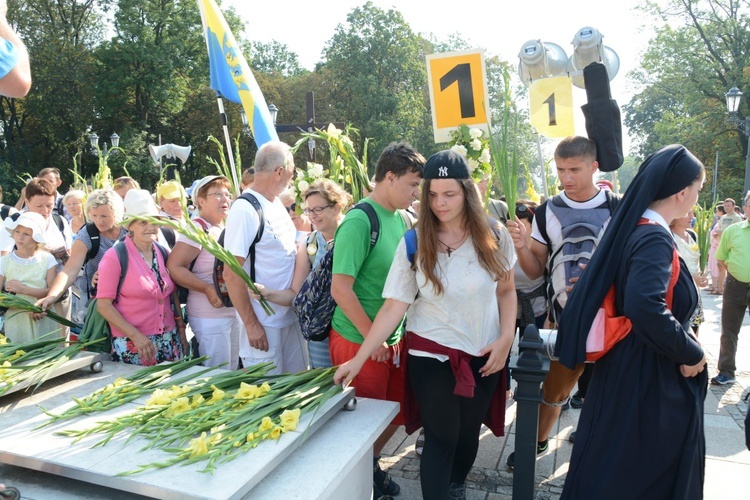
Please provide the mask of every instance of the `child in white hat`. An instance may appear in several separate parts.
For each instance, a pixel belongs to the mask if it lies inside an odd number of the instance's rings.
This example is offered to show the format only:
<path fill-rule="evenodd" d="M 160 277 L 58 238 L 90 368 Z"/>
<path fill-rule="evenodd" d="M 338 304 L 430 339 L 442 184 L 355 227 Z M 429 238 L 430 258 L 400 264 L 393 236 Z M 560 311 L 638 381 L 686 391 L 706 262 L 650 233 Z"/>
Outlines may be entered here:
<path fill-rule="evenodd" d="M 0 258 L 0 284 L 4 293 L 13 293 L 33 303 L 39 299 L 45 297 L 57 273 L 57 261 L 53 255 L 41 249 L 45 245 L 44 232 L 45 222 L 43 217 L 36 213 L 24 212 L 15 220 L 6 225 L 15 243 L 13 251 Z M 57 323 L 43 315 L 38 315 L 8 308 L 5 317 L 4 329 L 6 337 L 18 343 L 31 341 L 60 328 Z"/>

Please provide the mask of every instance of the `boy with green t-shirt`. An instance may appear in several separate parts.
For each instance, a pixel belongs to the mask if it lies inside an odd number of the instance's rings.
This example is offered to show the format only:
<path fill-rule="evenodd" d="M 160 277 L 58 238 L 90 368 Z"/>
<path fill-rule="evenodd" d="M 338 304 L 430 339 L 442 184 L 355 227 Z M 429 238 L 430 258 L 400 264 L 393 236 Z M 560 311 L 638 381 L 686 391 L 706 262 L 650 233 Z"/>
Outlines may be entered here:
<path fill-rule="evenodd" d="M 350 360 L 356 353 L 369 332 L 372 322 L 383 304 L 382 291 L 398 244 L 407 228 L 398 210 L 408 208 L 418 195 L 425 158 L 406 143 L 392 143 L 384 149 L 376 165 L 375 185 L 370 196 L 363 201 L 374 207 L 379 223 L 379 234 L 375 246 L 370 250 L 370 224 L 367 214 L 360 210 L 350 210 L 336 232 L 331 293 L 337 304 L 332 322 L 329 347 L 333 364 L 338 365 Z M 399 346 L 403 330 L 400 324 L 387 341 L 375 353 L 352 382 L 359 396 L 402 403 L 404 375 L 398 359 Z M 400 487 L 379 467 L 378 460 L 382 448 L 403 422 L 403 417 L 400 412 L 374 443 L 374 463 L 373 467 L 374 497 L 398 494 Z"/>

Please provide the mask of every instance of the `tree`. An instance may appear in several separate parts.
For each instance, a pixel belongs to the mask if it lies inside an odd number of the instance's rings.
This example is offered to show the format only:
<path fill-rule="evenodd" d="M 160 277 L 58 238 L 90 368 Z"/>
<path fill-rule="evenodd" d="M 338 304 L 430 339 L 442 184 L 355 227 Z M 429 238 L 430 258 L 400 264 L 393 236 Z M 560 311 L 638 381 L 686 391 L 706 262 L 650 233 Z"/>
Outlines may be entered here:
<path fill-rule="evenodd" d="M 19 172 L 26 171 L 34 174 L 44 166 L 58 166 L 63 172 L 66 183 L 72 180 L 65 172 L 72 164 L 72 157 L 83 144 L 86 127 L 91 123 L 93 108 L 81 103 L 91 103 L 95 77 L 95 61 L 91 50 L 102 40 L 101 9 L 109 7 L 110 1 L 32 0 L 19 3 L 8 14 L 17 20 L 17 31 L 25 41 L 30 54 L 33 84 L 31 92 L 24 100 L 0 98 L 0 120 L 2 120 L 3 140 L 0 144 L 0 155 Z"/>
<path fill-rule="evenodd" d="M 400 13 L 393 9 L 384 12 L 370 2 L 354 9 L 347 15 L 346 23 L 339 25 L 324 49 L 324 61 L 322 65 L 328 72 L 328 93 L 334 97 L 331 101 L 343 119 L 361 131 L 359 146 L 360 151 L 365 138 L 371 138 L 371 157 L 376 159 L 382 149 L 391 141 L 405 140 L 424 152 L 432 145 L 430 121 L 426 106 L 426 70 L 424 62 L 424 41 L 413 32 Z"/>
<path fill-rule="evenodd" d="M 643 89 L 624 107 L 625 121 L 638 147 L 639 156 L 644 157 L 662 146 L 672 143 L 682 143 L 704 162 L 712 162 L 716 150 L 724 160 L 720 165 L 720 196 L 735 195 L 741 191 L 744 177 L 744 158 L 747 151 L 747 139 L 731 125 L 726 123 L 725 93 L 733 86 L 750 90 L 750 76 L 747 72 L 750 62 L 750 2 L 743 0 L 672 0 L 662 5 L 648 3 L 643 7 L 658 24 L 656 32 L 641 60 L 641 68 L 629 76 Z M 742 103 L 741 116 L 750 115 L 750 105 L 747 100 Z"/>

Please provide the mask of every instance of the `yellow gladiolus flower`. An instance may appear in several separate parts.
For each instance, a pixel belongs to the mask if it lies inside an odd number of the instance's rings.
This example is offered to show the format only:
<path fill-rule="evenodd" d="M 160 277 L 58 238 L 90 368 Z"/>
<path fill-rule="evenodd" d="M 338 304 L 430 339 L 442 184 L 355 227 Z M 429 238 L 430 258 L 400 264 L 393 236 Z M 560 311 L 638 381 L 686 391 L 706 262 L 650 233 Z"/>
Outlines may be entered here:
<path fill-rule="evenodd" d="M 197 438 L 193 439 L 189 442 L 189 446 L 184 450 L 190 452 L 190 458 L 194 458 L 208 453 L 208 443 L 206 439 L 206 432 L 202 432 L 201 436 Z"/>
<path fill-rule="evenodd" d="M 128 383 L 128 380 L 122 377 L 118 377 L 113 383 L 113 384 L 115 387 L 119 387 L 124 385 Z"/>
<path fill-rule="evenodd" d="M 188 397 L 180 397 L 173 401 L 168 409 L 165 413 L 165 416 L 169 418 L 185 412 L 191 409 Z"/>
<path fill-rule="evenodd" d="M 251 385 L 241 381 L 240 387 L 233 399 L 247 399 L 251 400 L 261 395 L 260 388 L 256 385 Z"/>
<path fill-rule="evenodd" d="M 159 405 L 165 405 L 169 404 L 171 400 L 171 396 L 170 391 L 162 389 L 157 389 L 146 402 L 146 406 Z"/>
<path fill-rule="evenodd" d="M 274 427 L 269 436 L 271 439 L 278 440 L 282 432 L 282 428 L 278 426 Z"/>
<path fill-rule="evenodd" d="M 263 392 L 259 394 L 259 397 L 268 394 L 271 390 L 271 388 L 268 382 L 264 382 L 260 387 L 260 390 Z"/>
<path fill-rule="evenodd" d="M 204 397 L 200 394 L 195 394 L 192 399 L 191 406 L 193 408 L 195 408 L 204 402 Z"/>
<path fill-rule="evenodd" d="M 285 410 L 280 416 L 280 422 L 284 433 L 291 431 L 296 430 L 299 421 L 301 410 L 298 408 L 291 410 Z"/>
<path fill-rule="evenodd" d="M 212 385 L 213 392 L 211 400 L 209 400 L 209 403 L 215 402 L 224 399 L 225 395 L 225 392 L 214 385 Z"/>
<path fill-rule="evenodd" d="M 270 417 L 266 416 L 267 417 L 263 417 L 261 424 L 259 427 L 259 432 L 264 432 L 272 430 L 274 427 L 274 425 Z"/>

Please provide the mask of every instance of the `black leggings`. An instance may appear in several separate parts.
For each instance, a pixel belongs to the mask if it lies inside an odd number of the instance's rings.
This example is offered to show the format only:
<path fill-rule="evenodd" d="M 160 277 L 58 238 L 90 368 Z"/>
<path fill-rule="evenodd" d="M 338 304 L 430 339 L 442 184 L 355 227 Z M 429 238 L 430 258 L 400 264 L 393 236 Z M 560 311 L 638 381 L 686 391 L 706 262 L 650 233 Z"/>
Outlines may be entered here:
<path fill-rule="evenodd" d="M 408 362 L 409 381 L 416 399 L 425 432 L 425 443 L 420 464 L 420 475 L 422 492 L 424 500 L 447 499 L 450 483 L 464 483 L 476 458 L 482 421 L 486 415 L 494 392 L 498 385 L 501 372 L 482 378 L 478 371 L 486 362 L 487 358 L 474 358 L 471 363 L 476 385 L 473 398 L 463 398 L 453 394 L 456 382 L 449 362 L 441 362 L 433 358 L 409 355 Z"/>

